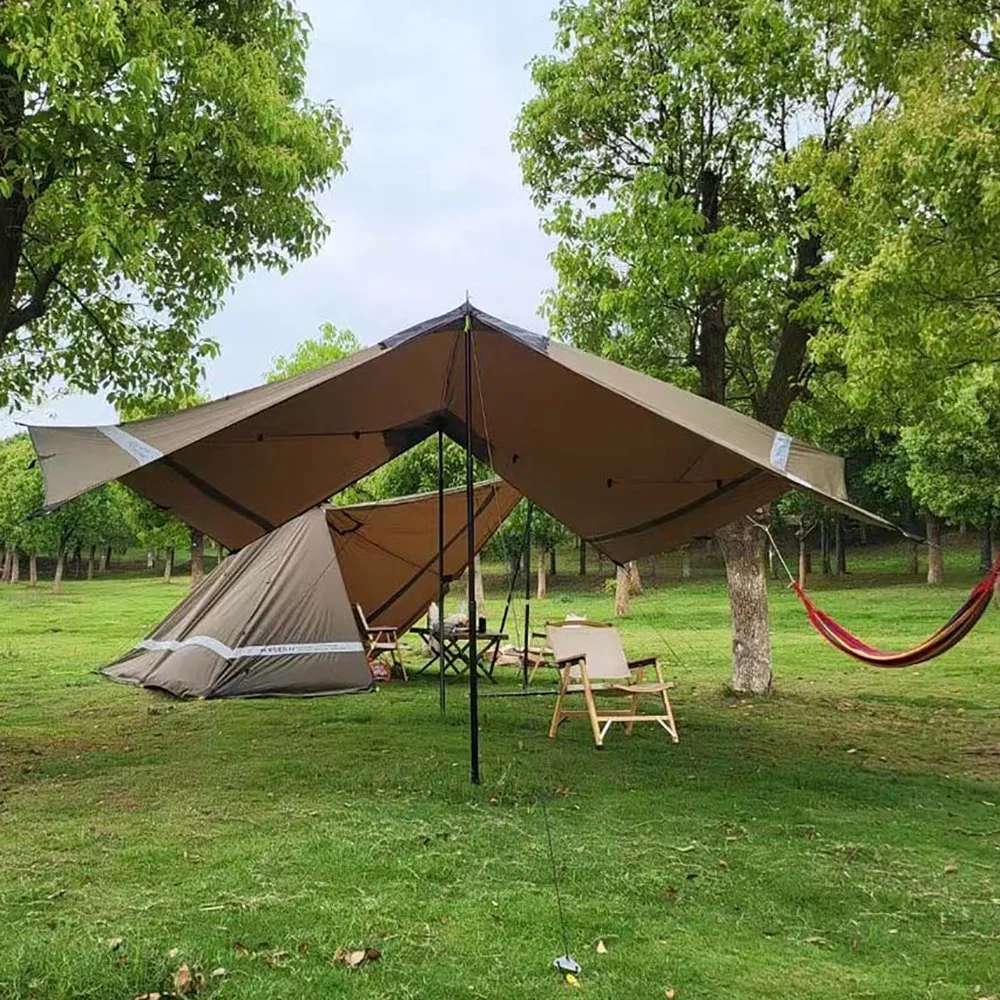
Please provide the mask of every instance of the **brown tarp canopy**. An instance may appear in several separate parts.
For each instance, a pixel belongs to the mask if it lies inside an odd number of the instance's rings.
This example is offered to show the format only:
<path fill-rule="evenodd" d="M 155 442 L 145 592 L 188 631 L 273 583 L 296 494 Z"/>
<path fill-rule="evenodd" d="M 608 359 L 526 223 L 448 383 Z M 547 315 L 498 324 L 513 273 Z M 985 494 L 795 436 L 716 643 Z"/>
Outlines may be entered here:
<path fill-rule="evenodd" d="M 709 532 L 798 487 L 853 515 L 886 524 L 847 503 L 842 461 L 736 412 L 651 377 L 511 325 L 466 304 L 328 366 L 171 415 L 111 427 L 30 427 L 46 482 L 46 505 L 55 506 L 107 480 L 117 479 L 231 548 L 239 548 L 341 490 L 440 428 L 459 443 L 465 443 L 465 348 L 473 345 L 472 434 L 476 454 L 509 483 L 616 562 L 663 550 Z"/>
<path fill-rule="evenodd" d="M 361 605 L 368 623 L 405 629 L 415 623 L 438 597 L 438 495 L 434 493 L 362 505 L 324 508 L 350 601 Z M 475 545 L 477 553 L 511 512 L 521 496 L 511 486 L 498 480 L 474 487 Z M 466 497 L 464 487 L 444 492 L 444 560 L 445 582 L 456 579 L 467 567 Z"/>
<path fill-rule="evenodd" d="M 135 648 L 100 672 L 114 679 L 163 690 L 182 697 L 316 696 L 369 690 L 372 680 L 351 604 L 360 604 L 368 622 L 406 628 L 419 618 L 438 595 L 438 499 L 436 493 L 356 506 L 313 508 L 226 559 Z M 517 503 L 520 495 L 504 482 L 496 481 L 475 486 L 475 550 L 481 549 Z M 444 492 L 446 581 L 462 574 L 467 564 L 465 489 Z"/>

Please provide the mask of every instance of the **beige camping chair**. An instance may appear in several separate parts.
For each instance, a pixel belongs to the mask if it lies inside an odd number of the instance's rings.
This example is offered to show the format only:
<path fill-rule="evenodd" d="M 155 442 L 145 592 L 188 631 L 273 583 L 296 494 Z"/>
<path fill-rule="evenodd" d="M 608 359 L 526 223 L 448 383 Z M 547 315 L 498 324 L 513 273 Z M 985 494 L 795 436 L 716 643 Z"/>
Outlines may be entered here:
<path fill-rule="evenodd" d="M 678 736 L 667 692 L 676 685 L 664 680 L 658 657 L 650 657 L 628 662 L 617 630 L 604 622 L 578 621 L 547 623 L 546 634 L 561 676 L 560 687 L 548 735 L 554 739 L 561 723 L 567 718 L 588 717 L 596 746 L 602 746 L 604 737 L 614 722 L 624 723 L 628 735 L 636 722 L 652 722 L 661 725 L 676 744 Z M 625 697 L 631 702 L 626 710 L 608 710 L 597 706 L 595 693 Z M 585 710 L 565 710 L 563 705 L 567 695 L 583 694 Z M 654 697 L 661 711 L 648 713 L 639 712 L 639 700 L 644 697 Z M 651 667 L 657 680 L 646 682 L 645 670 Z"/>
<path fill-rule="evenodd" d="M 382 656 L 388 656 L 392 665 L 401 673 L 404 680 L 408 682 L 408 675 L 401 658 L 397 627 L 384 626 L 369 626 L 360 603 L 356 603 L 355 606 L 359 627 L 361 631 L 367 657 L 370 667 Z"/>

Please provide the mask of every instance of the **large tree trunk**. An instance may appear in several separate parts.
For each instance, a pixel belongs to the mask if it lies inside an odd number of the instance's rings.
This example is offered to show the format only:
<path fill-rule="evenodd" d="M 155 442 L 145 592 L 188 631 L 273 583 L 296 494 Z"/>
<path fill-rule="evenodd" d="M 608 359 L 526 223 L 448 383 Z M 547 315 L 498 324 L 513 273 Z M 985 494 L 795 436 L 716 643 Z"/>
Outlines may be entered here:
<path fill-rule="evenodd" d="M 205 573 L 204 564 L 204 533 L 197 529 L 191 527 L 190 534 L 190 541 L 191 557 L 190 561 L 191 583 L 192 588 L 198 585 L 204 577 Z"/>
<path fill-rule="evenodd" d="M 172 547 L 166 549 L 166 554 L 163 578 L 165 582 L 169 583 L 172 577 L 174 561 L 174 550 Z"/>
<path fill-rule="evenodd" d="M 9 583 L 10 579 L 12 558 L 12 548 L 9 544 L 5 545 L 2 568 L 0 571 L 0 582 Z"/>
<path fill-rule="evenodd" d="M 540 600 L 545 598 L 547 594 L 547 585 L 545 553 L 543 550 L 539 550 L 536 554 L 537 577 L 536 588 L 536 598 Z"/>
<path fill-rule="evenodd" d="M 981 544 L 980 565 L 980 572 L 984 574 L 988 573 L 993 563 L 992 544 L 992 533 L 990 524 L 986 523 L 983 528 Z"/>
<path fill-rule="evenodd" d="M 579 576 L 586 576 L 587 572 L 587 552 L 585 539 L 581 537 L 579 540 Z"/>
<path fill-rule="evenodd" d="M 732 687 L 735 692 L 759 694 L 768 693 L 772 683 L 771 651 L 765 553 L 763 534 L 746 520 L 740 520 L 720 528 L 716 534 L 726 565 L 732 623 Z"/>
<path fill-rule="evenodd" d="M 87 580 L 91 581 L 94 577 L 96 550 L 96 545 L 91 545 L 88 553 L 87 570 Z"/>
<path fill-rule="evenodd" d="M 643 590 L 641 580 L 640 573 L 637 561 L 632 561 L 628 564 L 629 576 L 629 583 L 630 593 L 634 595 L 641 594 Z"/>
<path fill-rule="evenodd" d="M 614 611 L 615 617 L 627 617 L 629 612 L 629 599 L 631 591 L 629 570 L 627 565 L 618 565 L 616 571 L 615 606 Z"/>
<path fill-rule="evenodd" d="M 38 580 L 37 554 L 33 550 L 29 555 L 29 586 L 36 589 Z"/>
<path fill-rule="evenodd" d="M 480 555 L 477 553 L 474 559 L 474 590 L 477 606 L 481 614 L 485 614 L 485 595 L 483 578 Z"/>
<path fill-rule="evenodd" d="M 549 572 L 551 577 L 555 578 L 557 574 L 557 562 L 556 547 L 554 546 L 549 549 Z"/>
<path fill-rule="evenodd" d="M 831 575 L 832 570 L 830 554 L 829 534 L 825 518 L 820 521 L 820 540 L 822 568 L 823 575 Z"/>
<path fill-rule="evenodd" d="M 691 568 L 691 555 L 690 544 L 686 544 L 681 547 L 680 554 L 681 562 L 680 571 L 682 579 L 690 579 L 692 573 Z"/>
<path fill-rule="evenodd" d="M 52 589 L 53 593 L 59 593 L 61 590 L 65 564 L 66 551 L 64 547 L 60 547 L 58 552 Z"/>
<path fill-rule="evenodd" d="M 107 571 L 108 548 L 102 547 L 99 555 L 98 566 L 98 573 L 103 574 Z"/>
<path fill-rule="evenodd" d="M 82 546 L 77 545 L 73 554 L 73 562 L 74 578 L 79 579 L 81 575 L 82 563 Z"/>
<path fill-rule="evenodd" d="M 18 583 L 20 578 L 20 554 L 16 544 L 12 549 L 10 576 L 10 583 Z"/>
<path fill-rule="evenodd" d="M 106 545 L 104 552 L 104 570 L 109 571 L 112 566 L 112 546 Z"/>
<path fill-rule="evenodd" d="M 919 549 L 918 542 L 914 539 L 907 539 L 907 563 L 906 572 L 911 575 L 918 575 L 920 571 L 919 566 Z"/>
<path fill-rule="evenodd" d="M 153 550 L 148 550 L 146 556 L 146 568 L 149 570 L 153 569 L 155 565 L 155 554 Z"/>
<path fill-rule="evenodd" d="M 926 518 L 926 534 L 929 547 L 928 556 L 927 584 L 940 585 L 943 581 L 944 570 L 943 555 L 941 544 L 941 522 L 936 516 L 928 514 Z"/>

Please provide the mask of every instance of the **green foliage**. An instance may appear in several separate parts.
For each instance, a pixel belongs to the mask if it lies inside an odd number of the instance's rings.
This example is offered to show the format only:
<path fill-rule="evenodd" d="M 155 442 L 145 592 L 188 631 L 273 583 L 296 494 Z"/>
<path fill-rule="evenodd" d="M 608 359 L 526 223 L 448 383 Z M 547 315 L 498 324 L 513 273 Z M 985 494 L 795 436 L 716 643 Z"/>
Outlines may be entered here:
<path fill-rule="evenodd" d="M 354 333 L 348 329 L 339 329 L 329 322 L 324 322 L 320 328 L 320 337 L 313 339 L 307 339 L 300 342 L 292 354 L 288 356 L 279 355 L 273 359 L 272 367 L 265 375 L 266 381 L 273 382 L 314 369 L 339 360 L 361 349 L 361 345 Z"/>
<path fill-rule="evenodd" d="M 19 435 L 0 443 L 0 541 L 13 544 L 25 552 L 53 556 L 76 546 L 110 546 L 115 549 L 124 549 L 133 539 L 126 512 L 132 493 L 118 483 L 110 483 L 77 498 L 44 516 L 28 518 L 44 504 L 44 484 L 28 435 Z"/>
<path fill-rule="evenodd" d="M 146 394 L 167 395 L 197 382 L 204 361 L 218 350 L 200 331 L 235 281 L 258 267 L 284 269 L 315 251 L 327 233 L 315 197 L 342 168 L 347 134 L 335 107 L 311 102 L 304 95 L 307 20 L 289 0 L 225 0 L 199 4 L 161 0 L 127 3 L 117 0 L 17 0 L 0 6 L 0 406 L 18 407 L 36 398 L 55 376 L 72 390 L 105 391 L 113 401 Z"/>
<path fill-rule="evenodd" d="M 1000 381 L 995 370 L 982 369 L 959 380 L 954 378 L 928 409 L 924 419 L 903 429 L 902 442 L 910 463 L 908 482 L 921 508 L 953 522 L 965 520 L 978 525 L 991 524 L 1000 503 Z"/>
<path fill-rule="evenodd" d="M 513 567 L 521 557 L 523 550 L 529 501 L 523 498 L 492 537 L 489 544 L 489 551 L 495 558 L 503 560 L 509 567 Z M 539 552 L 550 552 L 572 537 L 568 530 L 562 524 L 541 508 L 532 504 L 531 517 L 531 529 L 532 559 Z"/>
<path fill-rule="evenodd" d="M 523 109 L 514 136 L 526 181 L 546 213 L 546 228 L 558 241 L 553 258 L 558 281 L 545 306 L 554 331 L 579 345 L 691 387 L 779 426 L 812 372 L 805 345 L 829 317 L 821 232 L 807 190 L 789 170 L 799 150 L 828 154 L 846 143 L 852 121 L 870 109 L 877 87 L 860 71 L 849 4 L 747 0 L 724 4 L 663 0 L 565 2 L 556 9 L 556 54 L 535 60 L 531 71 L 538 93 Z"/>

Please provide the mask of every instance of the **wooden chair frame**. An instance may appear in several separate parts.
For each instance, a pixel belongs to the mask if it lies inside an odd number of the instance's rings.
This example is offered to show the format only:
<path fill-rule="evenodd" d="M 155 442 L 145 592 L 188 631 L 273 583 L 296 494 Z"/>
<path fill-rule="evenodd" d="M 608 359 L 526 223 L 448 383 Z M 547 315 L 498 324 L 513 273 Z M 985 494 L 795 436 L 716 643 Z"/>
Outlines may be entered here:
<path fill-rule="evenodd" d="M 668 694 L 676 685 L 664 679 L 659 658 L 654 656 L 626 662 L 632 679 L 627 683 L 592 681 L 589 674 L 586 653 L 555 660 L 555 665 L 560 671 L 560 686 L 548 734 L 549 738 L 555 738 L 560 725 L 568 718 L 585 718 L 589 720 L 595 745 L 602 748 L 604 738 L 614 723 L 625 723 L 626 735 L 631 735 L 635 722 L 657 723 L 668 733 L 674 743 L 680 742 Z M 611 710 L 597 707 L 595 693 L 626 697 L 631 702 L 628 710 Z M 565 626 L 606 628 L 610 626 L 602 621 L 547 622 L 547 627 L 557 628 Z M 573 694 L 583 694 L 586 707 L 582 710 L 568 710 L 563 708 L 564 699 Z M 661 704 L 662 712 L 639 712 L 639 700 L 644 697 L 653 697 Z M 647 668 L 652 668 L 656 681 L 645 681 Z M 578 668 L 580 675 L 579 682 L 574 681 L 571 676 L 574 666 Z"/>
<path fill-rule="evenodd" d="M 389 626 L 369 626 L 360 604 L 355 604 L 356 613 L 364 644 L 367 658 L 370 669 L 374 666 L 375 661 L 384 655 L 388 655 L 392 666 L 400 672 L 404 680 L 408 682 L 408 674 L 401 658 L 398 635 L 398 628 Z"/>

